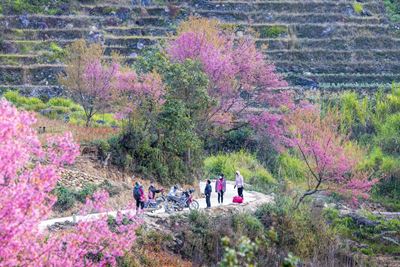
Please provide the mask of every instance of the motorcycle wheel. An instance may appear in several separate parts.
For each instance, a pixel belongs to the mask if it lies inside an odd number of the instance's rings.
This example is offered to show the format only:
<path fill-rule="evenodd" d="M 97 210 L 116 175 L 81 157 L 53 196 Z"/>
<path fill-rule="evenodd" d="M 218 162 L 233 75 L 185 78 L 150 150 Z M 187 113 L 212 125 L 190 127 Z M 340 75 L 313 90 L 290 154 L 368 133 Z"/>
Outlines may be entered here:
<path fill-rule="evenodd" d="M 198 210 L 199 208 L 199 203 L 195 200 L 193 200 L 189 205 L 189 209 L 192 210 Z"/>
<path fill-rule="evenodd" d="M 172 213 L 177 211 L 181 211 L 183 208 L 178 204 L 173 201 L 167 200 L 166 203 L 166 207 L 168 208 L 164 209 L 169 213 Z"/>
<path fill-rule="evenodd" d="M 160 196 L 156 198 L 156 201 L 159 202 L 164 202 L 166 200 L 164 196 Z"/>

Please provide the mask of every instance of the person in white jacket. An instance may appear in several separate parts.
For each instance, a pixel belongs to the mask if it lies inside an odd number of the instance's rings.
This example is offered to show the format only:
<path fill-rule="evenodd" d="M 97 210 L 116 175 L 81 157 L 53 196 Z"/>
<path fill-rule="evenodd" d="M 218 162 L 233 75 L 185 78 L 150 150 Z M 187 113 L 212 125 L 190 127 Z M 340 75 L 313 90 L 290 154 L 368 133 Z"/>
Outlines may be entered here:
<path fill-rule="evenodd" d="M 242 175 L 241 175 L 239 171 L 236 171 L 235 178 L 235 189 L 237 186 L 238 194 L 239 196 L 243 198 L 244 181 L 244 179 Z"/>

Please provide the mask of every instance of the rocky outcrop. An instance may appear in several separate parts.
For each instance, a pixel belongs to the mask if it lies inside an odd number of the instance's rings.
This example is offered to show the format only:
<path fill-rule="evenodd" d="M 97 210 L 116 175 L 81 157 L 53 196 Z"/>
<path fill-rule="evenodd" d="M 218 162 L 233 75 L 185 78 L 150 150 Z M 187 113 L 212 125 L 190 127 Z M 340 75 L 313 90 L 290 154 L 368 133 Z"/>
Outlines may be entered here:
<path fill-rule="evenodd" d="M 90 175 L 79 170 L 63 169 L 61 172 L 61 178 L 59 179 L 59 183 L 64 186 L 67 187 L 77 189 L 81 189 L 84 185 L 89 183 L 98 185 L 106 181 L 107 179 L 103 177 Z"/>

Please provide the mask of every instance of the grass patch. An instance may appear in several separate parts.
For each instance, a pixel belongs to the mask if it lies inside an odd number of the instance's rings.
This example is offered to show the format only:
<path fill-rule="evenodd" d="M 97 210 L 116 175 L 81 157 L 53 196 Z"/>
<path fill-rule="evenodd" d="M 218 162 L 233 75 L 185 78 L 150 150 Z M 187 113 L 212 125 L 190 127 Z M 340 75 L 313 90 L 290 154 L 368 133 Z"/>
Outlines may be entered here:
<path fill-rule="evenodd" d="M 282 35 L 287 33 L 287 27 L 285 26 L 278 25 L 274 25 L 272 26 L 265 26 L 260 29 L 260 37 L 263 38 L 276 38 Z"/>
<path fill-rule="evenodd" d="M 54 15 L 62 12 L 60 8 L 64 4 L 70 4 L 70 0 L 5 0 L 0 8 L 0 12 L 9 14 L 13 13 L 20 14 L 26 13 L 37 14 L 45 14 Z"/>
<path fill-rule="evenodd" d="M 371 198 L 373 201 L 378 203 L 385 207 L 385 209 L 389 210 L 390 211 L 396 212 L 400 211 L 400 201 L 399 197 L 391 196 L 393 195 L 385 196 L 380 193 L 374 192 L 373 193 L 371 196 Z"/>
<path fill-rule="evenodd" d="M 110 127 L 106 126 L 86 127 L 84 125 L 80 125 L 69 123 L 64 123 L 63 121 L 54 119 L 49 119 L 48 117 L 37 115 L 37 121 L 34 127 L 46 127 L 46 134 L 40 134 L 39 137 L 44 143 L 48 135 L 61 134 L 67 132 L 71 132 L 75 141 L 82 144 L 90 143 L 96 140 L 106 140 L 117 134 L 118 134 L 118 129 L 114 129 Z"/>
<path fill-rule="evenodd" d="M 45 108 L 46 106 L 44 102 L 38 98 L 34 97 L 27 97 L 21 96 L 18 92 L 14 91 L 8 91 L 3 95 L 7 100 L 11 102 L 18 107 L 31 111 L 38 111 Z"/>
<path fill-rule="evenodd" d="M 38 98 L 34 97 L 26 97 L 21 95 L 16 91 L 8 91 L 3 94 L 5 98 L 19 108 L 31 111 L 39 112 L 46 117 L 53 120 L 58 120 L 67 121 L 75 125 L 84 126 L 86 122 L 83 108 L 79 105 L 70 99 L 60 97 L 52 98 L 49 101 L 45 102 Z M 96 127 L 107 126 L 107 127 L 120 125 L 120 121 L 114 118 L 114 115 L 110 113 L 106 113 L 102 114 L 96 114 L 93 118 L 92 126 Z"/>

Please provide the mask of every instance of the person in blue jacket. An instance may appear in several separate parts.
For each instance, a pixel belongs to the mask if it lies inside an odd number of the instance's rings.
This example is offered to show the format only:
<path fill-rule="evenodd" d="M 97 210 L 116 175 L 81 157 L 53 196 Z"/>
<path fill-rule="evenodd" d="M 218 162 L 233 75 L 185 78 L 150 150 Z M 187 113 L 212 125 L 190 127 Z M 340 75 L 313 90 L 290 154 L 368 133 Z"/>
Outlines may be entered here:
<path fill-rule="evenodd" d="M 205 188 L 204 193 L 206 197 L 206 199 L 207 209 L 211 208 L 211 200 L 210 202 L 211 194 L 212 190 L 211 181 L 208 179 L 206 183 L 206 187 Z"/>

